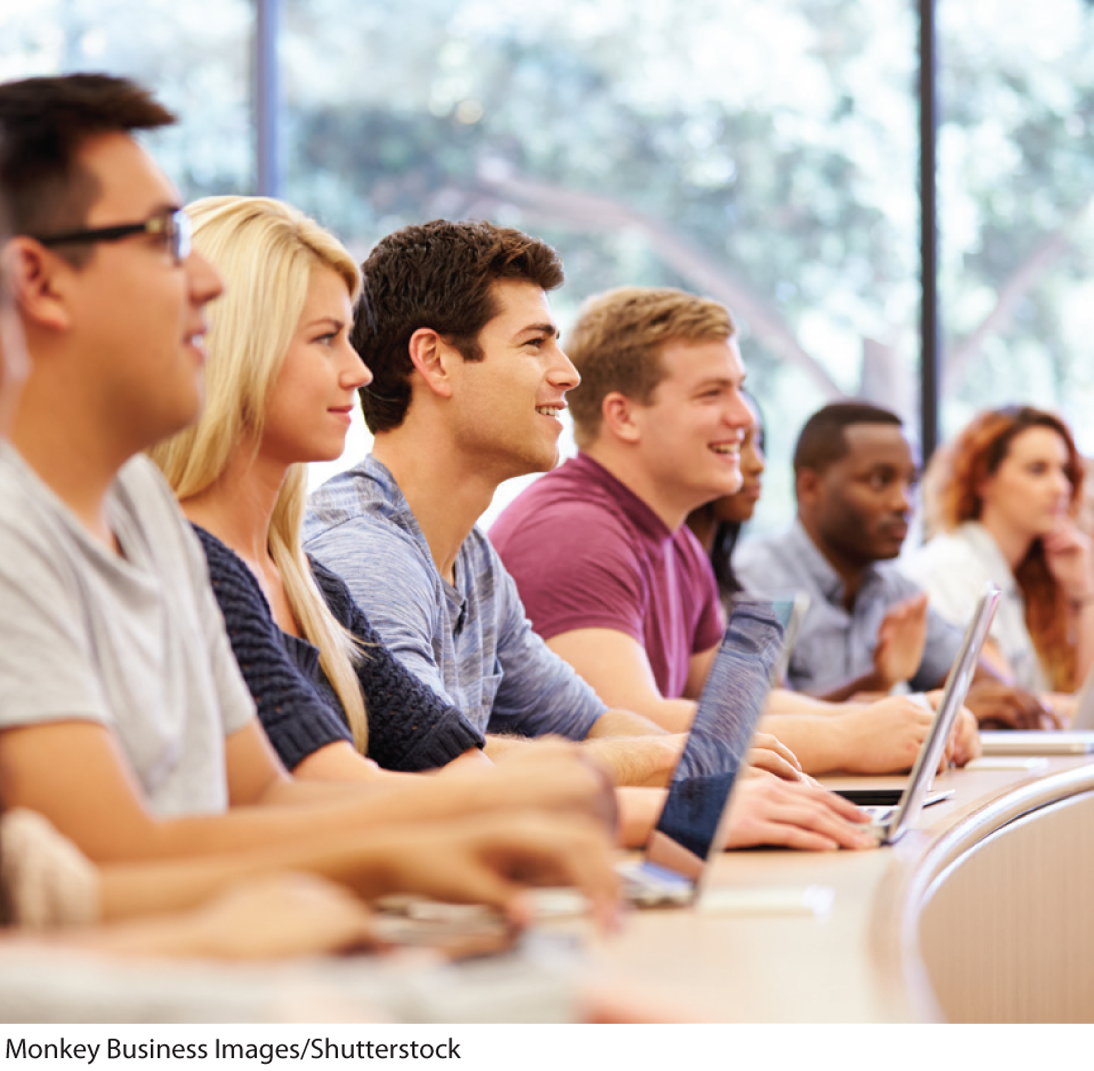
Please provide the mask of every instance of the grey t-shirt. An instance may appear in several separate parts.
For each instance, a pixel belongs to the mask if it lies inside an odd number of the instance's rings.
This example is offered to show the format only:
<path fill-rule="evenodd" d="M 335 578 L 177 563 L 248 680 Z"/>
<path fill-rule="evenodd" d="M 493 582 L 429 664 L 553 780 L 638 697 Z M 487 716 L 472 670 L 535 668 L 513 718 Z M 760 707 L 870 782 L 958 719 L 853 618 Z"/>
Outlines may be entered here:
<path fill-rule="evenodd" d="M 455 587 L 440 576 L 418 522 L 389 470 L 370 455 L 358 464 L 328 481 L 310 497 L 304 540 L 309 553 L 344 579 L 354 597 L 393 654 L 418 678 L 461 710 L 478 730 L 534 736 L 551 733 L 582 740 L 606 708 L 588 685 L 533 632 L 512 579 L 484 534 L 476 528 L 459 548 L 455 564 Z"/>
<path fill-rule="evenodd" d="M 0 728 L 78 719 L 103 723 L 115 733 L 152 811 L 162 815 L 217 813 L 228 807 L 224 739 L 254 717 L 254 704 L 237 668 L 208 579 L 205 557 L 166 483 L 149 460 L 140 455 L 123 466 L 107 496 L 107 517 L 123 551 L 119 556 L 93 540 L 64 503 L 38 478 L 12 446 L 0 443 L 0 722 Z"/>

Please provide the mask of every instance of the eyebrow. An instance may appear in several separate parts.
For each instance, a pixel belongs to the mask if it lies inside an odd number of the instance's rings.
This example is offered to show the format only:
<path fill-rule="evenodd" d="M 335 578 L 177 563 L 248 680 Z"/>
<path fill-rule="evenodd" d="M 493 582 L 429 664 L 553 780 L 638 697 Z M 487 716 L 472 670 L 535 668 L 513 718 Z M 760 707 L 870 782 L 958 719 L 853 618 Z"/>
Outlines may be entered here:
<path fill-rule="evenodd" d="M 527 334 L 543 334 L 553 337 L 560 337 L 560 330 L 556 324 L 549 322 L 534 324 L 528 325 L 519 330 L 513 337 L 518 338 Z"/>
<path fill-rule="evenodd" d="M 304 325 L 305 329 L 311 329 L 323 325 L 332 325 L 340 330 L 347 326 L 347 322 L 338 317 L 330 316 L 322 316 L 308 322 Z"/>
<path fill-rule="evenodd" d="M 744 387 L 745 380 L 745 376 L 743 375 L 738 379 L 728 376 L 719 376 L 709 377 L 702 380 L 695 386 L 694 391 L 701 391 L 710 387 L 715 386 L 721 387 L 726 386 L 733 387 L 739 390 Z"/>

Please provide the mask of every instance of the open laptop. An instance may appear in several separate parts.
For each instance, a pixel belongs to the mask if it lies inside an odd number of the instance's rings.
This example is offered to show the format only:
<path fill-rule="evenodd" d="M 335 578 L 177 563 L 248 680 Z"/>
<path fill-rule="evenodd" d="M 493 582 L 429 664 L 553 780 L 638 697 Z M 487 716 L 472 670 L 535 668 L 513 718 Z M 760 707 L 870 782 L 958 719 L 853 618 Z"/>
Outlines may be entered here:
<path fill-rule="evenodd" d="M 624 898 L 638 907 L 694 903 L 716 844 L 718 828 L 780 665 L 787 635 L 796 635 L 806 605 L 800 600 L 767 600 L 744 597 L 735 603 L 702 693 L 657 824 L 648 841 L 641 861 L 619 865 Z M 470 928 L 494 914 L 480 905 L 457 905 L 413 898 L 387 897 L 386 908 L 415 922 L 452 929 Z M 567 888 L 533 890 L 534 913 L 540 918 L 582 914 L 587 906 L 580 892 Z"/>
<path fill-rule="evenodd" d="M 985 756 L 1043 756 L 1083 754 L 1094 752 L 1094 669 L 1092 669 L 1076 695 L 1076 707 L 1070 728 L 1065 730 L 989 730 L 980 732 L 982 751 Z"/>
<path fill-rule="evenodd" d="M 1000 598 L 1000 588 L 989 584 L 981 596 L 967 627 L 929 731 L 922 745 L 898 803 L 893 807 L 874 812 L 871 827 L 880 844 L 893 844 L 915 823 L 926 802 L 929 789 L 954 723 L 976 671 L 980 653 Z"/>
<path fill-rule="evenodd" d="M 773 682 L 784 664 L 786 640 L 797 633 L 805 606 L 800 601 L 742 598 L 735 603 L 698 704 L 696 715 L 672 779 L 660 817 L 639 863 L 621 865 L 625 898 L 639 907 L 694 903 L 716 845 L 718 830 Z"/>

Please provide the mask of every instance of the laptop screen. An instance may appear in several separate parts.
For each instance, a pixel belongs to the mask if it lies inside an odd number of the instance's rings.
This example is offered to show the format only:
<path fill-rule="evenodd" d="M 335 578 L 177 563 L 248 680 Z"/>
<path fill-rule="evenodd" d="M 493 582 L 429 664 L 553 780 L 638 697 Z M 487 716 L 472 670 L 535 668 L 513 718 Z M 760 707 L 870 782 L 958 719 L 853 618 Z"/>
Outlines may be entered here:
<path fill-rule="evenodd" d="M 766 701 L 783 646 L 784 630 L 792 611 L 793 601 L 740 600 L 734 607 L 698 705 L 696 716 L 682 755 L 676 767 L 665 804 L 647 852 L 647 860 L 696 879 L 713 848 L 718 828 L 735 780 L 743 762 Z"/>

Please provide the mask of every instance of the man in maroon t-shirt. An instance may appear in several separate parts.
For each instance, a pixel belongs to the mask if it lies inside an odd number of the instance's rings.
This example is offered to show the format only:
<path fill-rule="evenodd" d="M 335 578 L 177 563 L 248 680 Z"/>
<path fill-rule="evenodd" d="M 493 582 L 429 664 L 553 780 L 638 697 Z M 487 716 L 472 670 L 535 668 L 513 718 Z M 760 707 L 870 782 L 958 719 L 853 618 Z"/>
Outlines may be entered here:
<path fill-rule="evenodd" d="M 580 454 L 526 488 L 493 525 L 489 535 L 516 584 L 534 628 L 608 703 L 637 711 L 675 732 L 689 725 L 722 632 L 712 568 L 684 520 L 694 508 L 740 489 L 740 444 L 753 417 L 741 394 L 745 372 L 731 315 L 720 303 L 673 289 L 623 288 L 596 296 L 585 304 L 565 347 L 582 380 L 567 396 Z M 845 770 L 876 774 L 908 768 L 931 721 L 929 713 L 907 698 L 890 697 L 873 704 L 830 704 L 776 689 L 767 710 L 778 717 L 764 726 L 794 751 L 808 773 Z"/>

